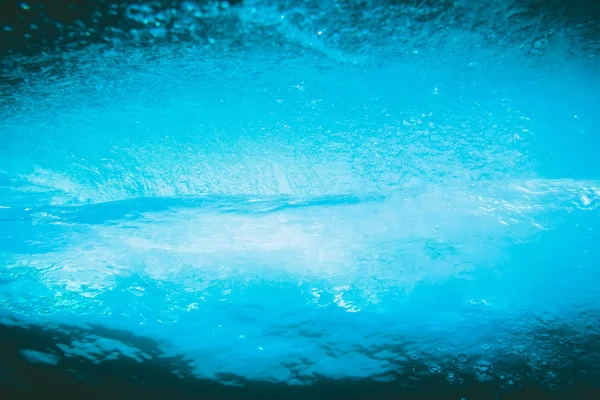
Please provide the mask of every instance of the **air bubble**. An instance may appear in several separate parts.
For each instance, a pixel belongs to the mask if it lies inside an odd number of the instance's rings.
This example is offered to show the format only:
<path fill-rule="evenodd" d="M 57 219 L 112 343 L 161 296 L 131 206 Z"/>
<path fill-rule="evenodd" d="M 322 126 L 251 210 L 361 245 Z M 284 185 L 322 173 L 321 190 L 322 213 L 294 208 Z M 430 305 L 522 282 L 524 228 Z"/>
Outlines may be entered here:
<path fill-rule="evenodd" d="M 431 364 L 428 366 L 428 370 L 431 374 L 435 374 L 436 375 L 441 373 L 441 366 L 440 366 L 436 364 Z"/>
<path fill-rule="evenodd" d="M 549 40 L 546 38 L 539 38 L 541 39 L 537 39 L 534 43 L 534 48 L 539 49 L 543 49 L 549 46 Z"/>
<path fill-rule="evenodd" d="M 447 375 L 447 378 L 446 378 L 448 382 L 453 383 L 455 380 L 455 374 L 453 372 L 449 372 Z"/>
<path fill-rule="evenodd" d="M 476 363 L 475 367 L 476 371 L 482 374 L 486 374 L 490 372 L 493 365 L 489 362 L 484 360 L 481 360 Z"/>
<path fill-rule="evenodd" d="M 446 352 L 448 349 L 448 343 L 447 343 L 443 341 L 437 343 L 436 351 L 439 352 Z"/>

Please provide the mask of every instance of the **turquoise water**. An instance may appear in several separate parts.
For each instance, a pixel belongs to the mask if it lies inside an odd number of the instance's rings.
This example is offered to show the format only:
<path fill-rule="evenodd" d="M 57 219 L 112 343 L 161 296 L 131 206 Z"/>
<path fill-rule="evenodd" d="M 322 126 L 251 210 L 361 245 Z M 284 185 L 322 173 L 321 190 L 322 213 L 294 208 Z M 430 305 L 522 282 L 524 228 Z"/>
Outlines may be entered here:
<path fill-rule="evenodd" d="M 98 328 L 126 331 L 153 341 L 164 355 L 185 357 L 191 375 L 229 385 L 247 381 L 310 385 L 322 379 L 402 380 L 417 385 L 435 377 L 457 389 L 471 378 L 509 390 L 532 380 L 550 391 L 587 382 L 598 374 L 600 321 L 600 244 L 599 68 L 596 48 L 582 45 L 585 29 L 566 18 L 548 23 L 547 14 L 519 12 L 517 4 L 496 3 L 486 14 L 468 2 L 458 2 L 442 14 L 427 6 L 368 8 L 360 13 L 335 3 L 289 5 L 250 2 L 204 14 L 215 26 L 237 27 L 199 40 L 163 43 L 160 25 L 149 28 L 157 43 L 95 45 L 29 59 L 5 57 L 2 66 L 22 83 L 3 85 L 0 158 L 0 314 L 4 325 L 39 326 L 62 330 Z M 22 348 L 19 353 L 30 362 L 57 365 L 75 356 L 99 363 L 128 358 L 141 364 L 153 357 L 139 345 L 94 333 L 43 348 Z M 197 12 L 187 2 L 180 12 Z"/>

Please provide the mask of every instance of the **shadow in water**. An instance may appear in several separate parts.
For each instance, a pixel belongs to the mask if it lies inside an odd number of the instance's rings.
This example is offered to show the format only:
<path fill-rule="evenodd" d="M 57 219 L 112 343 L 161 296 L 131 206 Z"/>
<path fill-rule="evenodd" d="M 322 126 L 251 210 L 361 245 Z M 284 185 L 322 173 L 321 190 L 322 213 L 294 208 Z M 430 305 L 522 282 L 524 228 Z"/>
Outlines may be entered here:
<path fill-rule="evenodd" d="M 113 330 L 98 326 L 83 328 L 62 325 L 44 326 L 24 325 L 9 319 L 0 324 L 0 385 L 2 398 L 72 398 L 209 399 L 410 399 L 434 398 L 455 399 L 600 399 L 600 376 L 595 372 L 586 376 L 570 377 L 568 386 L 550 388 L 535 380 L 523 380 L 507 389 L 497 377 L 483 382 L 472 374 L 465 373 L 460 384 L 450 383 L 445 375 L 426 374 L 422 365 L 402 363 L 402 371 L 413 370 L 419 375 L 398 372 L 384 381 L 369 379 L 356 380 L 344 379 L 331 379 L 316 375 L 311 385 L 297 386 L 248 380 L 240 376 L 222 374 L 218 379 L 223 382 L 232 382 L 236 385 L 226 385 L 212 380 L 198 379 L 193 376 L 191 361 L 182 356 L 167 356 L 160 348 L 159 343 L 126 331 Z M 145 358 L 120 357 L 108 361 L 104 355 L 102 361 L 90 356 L 73 354 L 65 345 L 84 341 L 90 337 L 102 338 L 139 349 Z M 526 371 L 531 367 L 507 360 L 515 371 Z M 594 352 L 599 345 L 597 338 L 590 338 L 591 342 L 584 345 Z M 583 355 L 574 351 L 574 366 Z M 38 354 L 37 360 L 30 354 Z M 567 370 L 558 373 L 570 374 Z"/>

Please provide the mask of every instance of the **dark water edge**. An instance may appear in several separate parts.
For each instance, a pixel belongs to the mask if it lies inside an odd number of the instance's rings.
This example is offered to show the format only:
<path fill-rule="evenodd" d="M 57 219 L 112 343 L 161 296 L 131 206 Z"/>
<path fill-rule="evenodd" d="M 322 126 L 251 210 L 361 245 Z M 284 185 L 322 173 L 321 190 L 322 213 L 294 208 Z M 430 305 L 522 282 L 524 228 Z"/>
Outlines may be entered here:
<path fill-rule="evenodd" d="M 174 16 L 182 6 L 192 4 L 199 10 L 217 9 L 222 10 L 244 6 L 244 0 L 217 1 L 213 0 L 131 0 L 127 1 L 111 0 L 25 0 L 2 0 L 0 4 L 0 57 L 9 54 L 34 55 L 44 51 L 63 50 L 71 48 L 83 48 L 91 44 L 105 43 L 112 45 L 133 40 L 145 44 L 168 43 L 228 35 L 240 28 L 236 20 L 219 27 L 213 21 L 205 22 L 204 17 L 196 20 L 193 32 L 175 28 L 179 21 Z M 587 34 L 597 39 L 600 34 L 600 2 L 592 0 L 506 0 L 523 7 L 516 21 L 522 22 L 543 14 L 545 21 L 563 21 L 568 25 L 581 27 L 585 25 Z M 462 21 L 462 15 L 451 15 L 459 2 L 454 0 L 353 0 L 341 3 L 347 8 L 356 12 L 382 7 L 412 6 L 419 10 L 417 21 L 424 24 L 429 23 L 448 12 L 451 20 Z M 165 14 L 162 25 L 166 30 L 165 36 L 148 33 L 148 24 L 132 19 L 128 12 L 130 6 Z M 320 3 L 309 0 L 296 2 L 292 1 L 273 2 L 283 8 L 296 3 L 309 9 Z M 519 28 L 508 25 L 498 28 L 497 34 L 509 36 L 511 32 Z M 486 20 L 491 9 L 486 7 L 484 13 L 475 16 L 480 22 Z M 480 5 L 475 1 L 474 6 Z M 553 22 L 548 27 L 552 28 Z"/>
<path fill-rule="evenodd" d="M 443 375 L 419 374 L 418 380 L 406 374 L 398 374 L 386 383 L 370 379 L 357 380 L 316 377 L 310 385 L 296 386 L 249 380 L 242 377 L 221 375 L 219 380 L 236 383 L 228 385 L 192 377 L 190 362 L 183 357 L 165 357 L 159 348 L 159 344 L 150 339 L 137 336 L 131 332 L 112 330 L 97 325 L 86 329 L 62 326 L 47 327 L 6 324 L 0 325 L 0 394 L 2 399 L 43 398 L 93 398 L 114 399 L 129 398 L 154 399 L 412 399 L 600 399 L 600 376 L 573 377 L 568 386 L 550 388 L 538 381 L 522 379 L 510 388 L 503 387 L 497 377 L 484 383 L 471 374 L 465 373 L 461 384 L 450 384 Z M 129 358 L 99 362 L 82 356 L 64 356 L 56 344 L 70 343 L 90 334 L 111 338 L 141 349 L 152 357 L 149 361 L 139 362 Z M 53 354 L 60 357 L 56 365 L 29 362 L 21 353 L 24 348 Z M 515 366 L 517 370 L 526 371 L 529 366 Z M 415 364 L 418 373 L 423 367 Z M 179 371 L 179 377 L 172 371 Z"/>

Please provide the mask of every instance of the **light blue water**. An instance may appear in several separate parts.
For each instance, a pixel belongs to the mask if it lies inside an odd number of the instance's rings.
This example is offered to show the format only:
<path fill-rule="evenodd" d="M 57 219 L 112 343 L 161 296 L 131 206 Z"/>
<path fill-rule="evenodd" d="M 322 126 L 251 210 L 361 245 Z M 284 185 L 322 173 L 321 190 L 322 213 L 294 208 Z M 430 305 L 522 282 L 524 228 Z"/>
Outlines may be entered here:
<path fill-rule="evenodd" d="M 249 28 L 248 43 L 240 47 L 217 43 L 107 49 L 97 46 L 41 60 L 44 70 L 33 74 L 15 63 L 9 65 L 28 82 L 4 98 L 0 131 L 0 311 L 6 324 L 15 318 L 27 324 L 99 325 L 126 330 L 160 341 L 165 351 L 192 359 L 197 376 L 218 379 L 226 372 L 248 378 L 306 385 L 317 376 L 385 379 L 401 370 L 404 360 L 423 364 L 425 373 L 446 376 L 451 384 L 464 369 L 482 379 L 499 379 L 509 386 L 525 376 L 512 370 L 508 359 L 527 363 L 530 375 L 550 386 L 570 380 L 558 371 L 588 372 L 599 356 L 591 354 L 573 366 L 573 349 L 563 343 L 580 343 L 599 334 L 600 244 L 599 71 L 596 57 L 574 46 L 573 32 L 556 25 L 548 48 L 537 44 L 530 32 L 491 45 L 480 31 L 427 24 L 418 33 L 402 31 L 401 14 L 374 9 L 372 15 L 396 27 L 396 36 L 363 33 L 347 43 L 331 33 L 331 21 L 309 7 L 278 9 L 259 1 L 231 11 Z M 144 358 L 143 352 L 127 344 L 90 336 L 85 343 L 64 343 L 63 351 L 100 361 L 114 357 Z M 285 47 L 254 36 L 268 27 Z M 280 22 L 295 13 L 312 16 L 311 23 Z M 57 362 L 52 355 L 36 356 L 44 362 Z"/>

